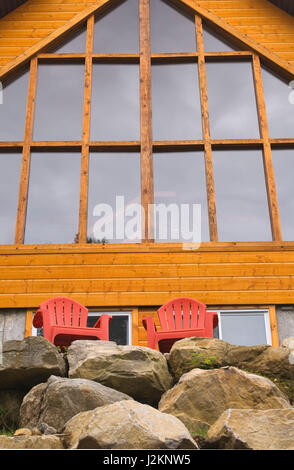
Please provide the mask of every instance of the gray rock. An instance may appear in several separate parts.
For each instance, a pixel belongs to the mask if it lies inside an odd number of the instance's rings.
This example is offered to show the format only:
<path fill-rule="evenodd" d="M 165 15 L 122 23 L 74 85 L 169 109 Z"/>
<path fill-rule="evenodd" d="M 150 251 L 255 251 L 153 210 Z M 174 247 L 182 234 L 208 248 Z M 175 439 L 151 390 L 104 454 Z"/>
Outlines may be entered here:
<path fill-rule="evenodd" d="M 64 376 L 66 372 L 66 365 L 63 358 L 54 345 L 45 338 L 36 336 L 37 337 L 27 337 L 21 341 L 8 341 L 3 344 L 3 360 L 0 366 L 0 389 L 15 389 L 28 390 L 33 386 L 39 383 L 47 380 L 50 375 L 55 375 Z"/>
<path fill-rule="evenodd" d="M 22 401 L 25 395 L 25 392 L 20 390 L 0 390 L 0 428 L 3 427 L 11 429 L 17 428 L 19 424 L 19 412 Z"/>
<path fill-rule="evenodd" d="M 137 401 L 153 405 L 157 404 L 162 394 L 172 386 L 172 378 L 169 372 L 167 362 L 164 356 L 159 352 L 146 347 L 130 346 L 118 346 L 115 342 L 93 341 L 74 341 L 68 350 L 69 377 L 74 378 L 80 377 L 95 381 L 131 396 Z"/>
<path fill-rule="evenodd" d="M 291 408 L 289 401 L 273 382 L 266 378 L 245 372 L 233 367 L 226 367 L 222 368 L 210 370 L 195 369 L 186 374 L 184 374 L 177 385 L 163 395 L 158 407 L 160 411 L 174 415 L 184 423 L 191 433 L 198 433 L 209 428 L 219 417 L 226 409 L 232 408 L 265 410 L 278 408 L 285 409 Z"/>
<path fill-rule="evenodd" d="M 77 415 L 70 420 L 66 425 L 63 432 L 65 446 L 72 449 L 197 449 L 197 445 L 181 421 L 174 417 L 160 412 L 152 407 L 133 401 L 122 401 L 114 404 L 99 408 L 89 412 L 84 412 Z"/>
<path fill-rule="evenodd" d="M 73 416 L 81 412 L 90 410 L 122 400 L 131 400 L 130 397 L 93 381 L 85 379 L 73 379 L 51 376 L 46 383 L 40 384 L 36 386 L 25 396 L 20 409 L 20 421 L 21 427 L 28 427 L 30 428 L 39 427 L 42 423 L 54 428 L 60 433 L 65 423 Z"/>
<path fill-rule="evenodd" d="M 46 435 L 38 436 L 33 436 L 21 435 L 13 437 L 1 436 L 0 434 L 0 449 L 64 449 L 61 439 L 57 436 L 44 436 Z"/>
<path fill-rule="evenodd" d="M 281 346 L 282 347 L 289 349 L 291 351 L 293 351 L 294 349 L 294 337 L 290 337 L 286 338 L 282 341 Z"/>
<path fill-rule="evenodd" d="M 240 449 L 263 450 L 294 450 L 294 409 L 249 410 L 231 409 L 227 409 L 219 418 L 209 430 L 208 432 L 206 444 L 209 448 L 222 449 Z"/>
<path fill-rule="evenodd" d="M 176 342 L 171 349 L 169 357 L 169 367 L 177 381 L 185 373 L 195 368 L 200 368 L 207 369 L 228 366 L 233 366 L 247 371 L 281 379 L 294 380 L 294 366 L 292 362 L 289 349 L 282 347 L 276 348 L 268 345 L 248 346 L 244 346 L 232 345 L 224 341 L 214 338 L 197 338 L 193 337 L 184 339 Z"/>

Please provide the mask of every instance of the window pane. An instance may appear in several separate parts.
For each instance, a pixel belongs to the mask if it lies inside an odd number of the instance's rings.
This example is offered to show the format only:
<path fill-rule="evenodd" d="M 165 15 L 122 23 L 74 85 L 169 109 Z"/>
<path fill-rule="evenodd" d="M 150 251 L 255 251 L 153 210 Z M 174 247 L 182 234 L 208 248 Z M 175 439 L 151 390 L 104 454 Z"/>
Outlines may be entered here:
<path fill-rule="evenodd" d="M 107 314 L 112 315 L 112 319 L 109 325 L 109 341 L 113 341 L 120 345 L 125 345 L 129 344 L 129 316 L 122 313 L 116 314 L 113 312 L 103 312 L 103 313 Z M 96 316 L 92 314 L 88 315 L 87 326 L 92 328 L 100 316 L 101 316 L 102 312 L 99 312 Z"/>
<path fill-rule="evenodd" d="M 0 85 L 0 141 L 23 141 L 24 137 L 24 133 L 26 112 L 26 108 L 28 88 L 29 74 L 27 71 L 12 81 L 3 82 L 3 89 L 1 94 L 1 82 Z"/>
<path fill-rule="evenodd" d="M 274 169 L 277 192 L 282 233 L 283 240 L 294 241 L 294 187 L 293 183 L 294 165 L 294 149 L 285 149 L 281 150 L 273 150 L 272 152 Z"/>
<path fill-rule="evenodd" d="M 78 232 L 79 201 L 80 189 L 80 173 L 81 159 L 80 154 L 58 153 L 33 153 L 31 157 L 31 163 L 29 187 L 27 218 L 25 234 L 25 243 L 29 244 L 46 243 L 73 243 Z"/>
<path fill-rule="evenodd" d="M 185 227 L 188 227 L 190 232 L 196 227 L 196 221 L 193 217 L 192 204 L 201 204 L 201 241 L 209 241 L 208 216 L 205 169 L 204 158 L 203 152 L 187 152 L 183 153 L 162 153 L 154 154 L 154 204 L 165 204 L 167 208 L 171 204 L 176 204 L 179 209 L 179 225 L 177 222 L 177 212 L 173 212 L 174 219 L 169 215 L 167 229 L 167 237 L 163 238 L 160 233 L 160 229 L 164 231 L 166 226 L 164 216 L 157 215 L 156 224 L 156 232 L 155 237 L 157 242 L 188 242 L 193 240 L 184 238 L 185 231 Z M 181 212 L 181 204 L 186 204 L 188 208 L 188 215 L 189 219 L 184 218 L 186 213 Z M 187 219 L 190 223 L 185 225 Z M 172 235 L 171 231 L 173 226 L 174 230 Z"/>
<path fill-rule="evenodd" d="M 206 64 L 209 111 L 211 131 L 211 135 L 213 139 L 237 139 L 260 138 L 254 86 L 251 63 L 247 62 L 226 62 L 216 63 L 210 62 Z"/>
<path fill-rule="evenodd" d="M 202 138 L 202 127 L 198 77 L 198 69 L 196 64 L 170 64 L 168 65 L 156 65 L 152 67 L 152 99 L 153 107 L 152 111 L 153 125 L 153 140 L 196 140 Z"/>
<path fill-rule="evenodd" d="M 290 97 L 291 89 L 288 82 L 278 77 L 264 67 L 262 69 L 262 74 L 266 106 L 270 135 L 271 138 L 294 138 L 294 105 Z"/>
<path fill-rule="evenodd" d="M 230 150 L 228 151 L 215 151 L 213 160 L 214 169 L 216 204 L 219 241 L 271 241 L 271 235 L 268 206 L 263 165 L 262 151 Z"/>
<path fill-rule="evenodd" d="M 267 344 L 265 321 L 264 314 L 251 313 L 253 314 L 245 313 L 225 313 L 221 312 L 221 322 L 222 340 L 234 345 L 255 346 L 253 345 Z"/>
<path fill-rule="evenodd" d="M 203 34 L 204 48 L 205 52 L 218 52 L 233 51 L 237 49 L 231 44 L 223 37 L 218 34 L 213 30 L 204 25 L 203 26 Z"/>
<path fill-rule="evenodd" d="M 65 38 L 61 45 L 57 46 L 52 52 L 59 53 L 85 53 L 86 49 L 86 39 L 87 33 L 86 26 L 85 24 L 82 28 L 70 35 L 70 37 Z"/>
<path fill-rule="evenodd" d="M 127 0 L 109 12 L 107 12 L 96 20 L 94 32 L 94 38 L 93 53 L 139 53 L 139 19 L 138 0 Z"/>
<path fill-rule="evenodd" d="M 60 64 L 40 64 L 38 71 L 38 84 L 37 88 L 34 133 L 34 140 L 81 140 L 82 131 L 83 109 L 84 69 L 84 65 Z"/>
<path fill-rule="evenodd" d="M 139 67 L 136 65 L 118 65 L 110 64 L 106 65 L 96 64 L 93 67 L 92 109 L 91 122 L 91 140 L 125 140 L 140 140 L 140 107 L 139 84 Z"/>
<path fill-rule="evenodd" d="M 14 243 L 14 235 L 16 222 L 19 188 L 19 184 L 21 167 L 22 155 L 14 153 L 0 153 L 0 244 L 10 244 Z"/>
<path fill-rule="evenodd" d="M 196 50 L 196 40 L 195 23 L 193 17 L 185 13 L 168 2 L 160 0 L 150 0 L 150 14 L 151 36 L 151 52 L 154 53 L 177 52 L 191 52 Z"/>
<path fill-rule="evenodd" d="M 130 213 L 132 207 L 127 208 L 131 204 L 140 204 L 141 200 L 140 190 L 140 155 L 136 153 L 131 154 L 121 153 L 91 153 L 90 160 L 89 191 L 88 218 L 88 242 L 104 241 L 107 243 L 128 243 L 140 241 L 140 236 L 134 240 L 129 237 L 137 230 L 141 230 L 141 222 L 135 213 Z M 134 223 L 134 230 L 132 230 L 132 220 Z M 100 203 L 104 205 L 99 207 Z"/>

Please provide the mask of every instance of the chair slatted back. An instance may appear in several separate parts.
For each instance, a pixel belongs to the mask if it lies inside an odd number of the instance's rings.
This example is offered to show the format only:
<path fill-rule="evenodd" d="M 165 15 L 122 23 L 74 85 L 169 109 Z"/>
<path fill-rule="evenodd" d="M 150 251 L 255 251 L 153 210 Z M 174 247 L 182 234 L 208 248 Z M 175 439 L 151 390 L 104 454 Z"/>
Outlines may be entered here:
<path fill-rule="evenodd" d="M 40 309 L 48 311 L 49 316 L 51 325 L 57 326 L 78 327 L 86 327 L 88 314 L 88 309 L 74 300 L 64 297 L 57 297 L 48 300 L 40 305 Z"/>
<path fill-rule="evenodd" d="M 158 315 L 162 331 L 186 330 L 189 329 L 204 329 L 205 327 L 206 305 L 193 299 L 181 297 L 172 300 L 161 307 L 158 311 Z"/>

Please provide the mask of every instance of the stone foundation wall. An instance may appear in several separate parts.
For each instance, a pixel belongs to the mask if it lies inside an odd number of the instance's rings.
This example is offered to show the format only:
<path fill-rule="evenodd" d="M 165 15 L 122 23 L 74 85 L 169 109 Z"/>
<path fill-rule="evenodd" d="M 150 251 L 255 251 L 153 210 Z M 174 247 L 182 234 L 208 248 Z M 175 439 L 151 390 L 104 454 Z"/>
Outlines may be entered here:
<path fill-rule="evenodd" d="M 13 340 L 22 340 L 25 334 L 26 312 L 25 310 L 15 309 L 0 310 L 0 344 L 6 341 Z"/>
<path fill-rule="evenodd" d="M 279 339 L 280 344 L 285 338 L 292 337 L 294 336 L 294 305 L 278 305 L 280 306 L 276 306 L 276 312 L 278 329 Z"/>

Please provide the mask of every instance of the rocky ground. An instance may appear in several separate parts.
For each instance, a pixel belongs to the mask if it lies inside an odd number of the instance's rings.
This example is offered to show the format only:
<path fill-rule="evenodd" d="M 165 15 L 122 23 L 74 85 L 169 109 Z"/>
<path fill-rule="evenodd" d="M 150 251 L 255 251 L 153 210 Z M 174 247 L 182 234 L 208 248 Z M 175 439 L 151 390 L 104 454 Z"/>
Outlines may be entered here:
<path fill-rule="evenodd" d="M 168 356 L 145 347 L 129 346 L 117 346 L 114 342 L 94 341 L 75 341 L 65 354 L 61 354 L 53 344 L 41 337 L 29 337 L 21 341 L 10 341 L 4 344 L 2 362 L 0 366 L 0 449 L 215 449 L 294 450 L 294 338 L 287 339 L 278 349 L 265 345 L 252 347 L 236 346 L 217 339 L 189 338 L 176 342 Z"/>

